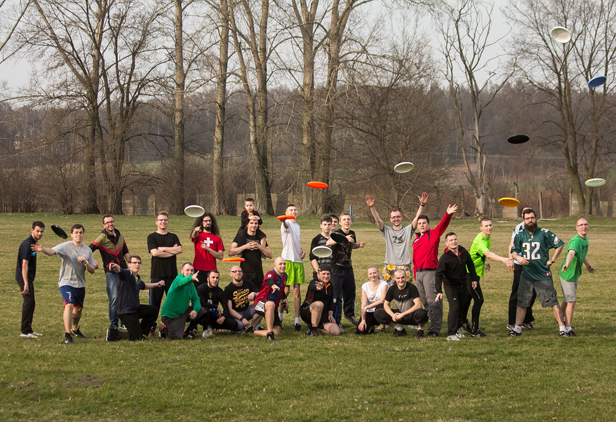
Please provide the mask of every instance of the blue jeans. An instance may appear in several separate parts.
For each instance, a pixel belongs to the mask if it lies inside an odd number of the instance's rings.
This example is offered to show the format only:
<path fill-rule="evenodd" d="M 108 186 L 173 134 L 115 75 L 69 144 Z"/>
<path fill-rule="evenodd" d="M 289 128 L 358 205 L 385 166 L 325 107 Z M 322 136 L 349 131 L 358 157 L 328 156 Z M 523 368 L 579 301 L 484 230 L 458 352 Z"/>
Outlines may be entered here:
<path fill-rule="evenodd" d="M 111 327 L 117 329 L 119 319 L 117 311 L 118 284 L 118 274 L 110 272 L 105 273 L 106 279 L 106 289 L 109 301 L 109 318 Z"/>

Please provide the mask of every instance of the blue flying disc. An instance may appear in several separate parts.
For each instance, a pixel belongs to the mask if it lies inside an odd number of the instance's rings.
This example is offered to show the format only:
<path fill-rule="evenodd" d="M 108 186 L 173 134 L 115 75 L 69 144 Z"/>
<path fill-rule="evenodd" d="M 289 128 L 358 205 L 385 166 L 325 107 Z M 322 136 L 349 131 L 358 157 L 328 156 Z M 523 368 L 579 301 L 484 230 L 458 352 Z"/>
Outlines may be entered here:
<path fill-rule="evenodd" d="M 598 87 L 602 85 L 606 82 L 606 77 L 602 75 L 600 76 L 598 76 L 594 77 L 588 81 L 588 85 L 590 88 L 594 88 Z"/>

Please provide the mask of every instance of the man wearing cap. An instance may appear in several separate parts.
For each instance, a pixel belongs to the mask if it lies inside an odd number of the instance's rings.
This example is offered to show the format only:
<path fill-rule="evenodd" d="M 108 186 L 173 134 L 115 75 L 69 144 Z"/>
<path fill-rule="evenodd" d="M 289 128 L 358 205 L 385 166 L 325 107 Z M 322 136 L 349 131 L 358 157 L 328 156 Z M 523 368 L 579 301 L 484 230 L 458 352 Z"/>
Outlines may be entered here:
<path fill-rule="evenodd" d="M 290 289 L 286 284 L 287 276 L 285 269 L 286 264 L 285 259 L 281 257 L 277 257 L 274 262 L 274 269 L 266 273 L 262 283 L 261 288 L 255 299 L 255 316 L 253 320 L 251 329 L 256 335 L 265 336 L 268 341 L 275 341 L 275 336 L 281 333 L 281 321 L 276 311 L 280 306 L 283 310 L 288 308 L 287 297 Z M 254 329 L 263 317 L 266 323 L 266 329 Z"/>
<path fill-rule="evenodd" d="M 435 273 L 438 263 L 438 251 L 440 238 L 446 230 L 451 220 L 453 213 L 457 212 L 458 208 L 456 204 L 453 205 L 449 204 L 445 214 L 439 223 L 434 229 L 430 230 L 430 221 L 427 215 L 422 214 L 417 217 L 417 229 L 416 238 L 413 242 L 413 267 L 418 291 L 423 305 L 427 308 L 430 321 L 430 329 L 427 335 L 431 337 L 438 337 L 442 326 L 442 318 L 443 310 L 442 301 L 436 302 L 435 299 L 437 294 Z M 421 210 L 425 207 L 426 202 L 420 202 Z"/>
<path fill-rule="evenodd" d="M 567 245 L 567 254 L 558 273 L 563 294 L 563 301 L 561 307 L 561 313 L 565 322 L 565 330 L 568 337 L 577 337 L 572 328 L 572 321 L 573 313 L 576 302 L 576 293 L 578 281 L 582 271 L 582 264 L 585 264 L 590 273 L 594 273 L 595 269 L 588 260 L 587 255 L 589 245 L 587 236 L 589 229 L 588 221 L 581 217 L 576 224 L 577 235 L 570 240 Z"/>
<path fill-rule="evenodd" d="M 118 274 L 110 270 L 110 263 L 118 264 L 121 268 L 126 269 L 127 265 L 126 260 L 130 259 L 129 251 L 125 241 L 120 231 L 115 228 L 115 221 L 113 215 L 106 215 L 102 218 L 103 230 L 99 235 L 89 246 L 92 252 L 99 250 L 103 263 L 106 281 L 106 290 L 109 301 L 109 318 L 111 330 L 117 330 L 119 318 L 117 309 L 118 287 Z"/>
<path fill-rule="evenodd" d="M 20 337 L 29 339 L 38 338 L 41 334 L 33 331 L 32 326 L 35 304 L 34 281 L 36 273 L 37 252 L 32 250 L 32 246 L 39 242 L 43 236 L 45 225 L 42 221 L 36 221 L 32 223 L 31 231 L 31 235 L 21 243 L 18 253 L 15 277 L 23 299 Z"/>
<path fill-rule="evenodd" d="M 411 281 L 411 248 L 412 236 L 417 224 L 417 220 L 422 211 L 422 204 L 425 204 L 429 195 L 424 191 L 419 198 L 420 206 L 412 223 L 403 228 L 402 223 L 403 217 L 400 210 L 395 209 L 390 212 L 390 220 L 394 226 L 390 227 L 385 225 L 374 205 L 374 200 L 369 194 L 365 199 L 377 226 L 385 240 L 386 249 L 384 265 L 382 272 L 382 279 L 388 282 L 390 286 L 394 284 L 393 273 L 398 269 L 403 269 L 406 273 L 406 281 Z"/>
<path fill-rule="evenodd" d="M 319 329 L 331 335 L 340 335 L 340 330 L 334 317 L 333 287 L 330 282 L 331 276 L 331 269 L 329 265 L 323 264 L 318 268 L 317 277 L 309 285 L 300 312 L 302 319 L 308 324 L 309 332 L 312 336 L 317 336 Z"/>

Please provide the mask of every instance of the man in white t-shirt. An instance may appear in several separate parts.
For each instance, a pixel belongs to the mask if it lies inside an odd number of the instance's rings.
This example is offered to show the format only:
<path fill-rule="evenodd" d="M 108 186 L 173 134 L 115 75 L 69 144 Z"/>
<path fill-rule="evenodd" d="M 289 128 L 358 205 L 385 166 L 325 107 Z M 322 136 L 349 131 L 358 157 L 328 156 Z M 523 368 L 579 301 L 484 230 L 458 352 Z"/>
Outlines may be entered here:
<path fill-rule="evenodd" d="M 303 260 L 305 253 L 300 242 L 300 227 L 295 218 L 292 219 L 282 219 L 281 228 L 281 236 L 283 248 L 281 255 L 285 261 L 287 278 L 286 285 L 293 288 L 295 320 L 295 331 L 301 331 L 300 316 L 301 295 L 300 286 L 305 281 Z M 285 211 L 285 215 L 290 216 L 297 217 L 298 213 L 297 207 L 293 204 L 289 204 Z M 279 316 L 282 321 L 282 311 Z"/>
<path fill-rule="evenodd" d="M 65 333 L 64 344 L 70 344 L 74 343 L 72 336 L 85 339 L 85 335 L 81 333 L 79 326 L 85 295 L 86 270 L 93 275 L 98 266 L 90 248 L 82 243 L 85 230 L 82 224 L 74 224 L 71 229 L 71 235 L 72 241 L 65 242 L 57 245 L 52 248 L 46 248 L 39 244 L 32 245 L 32 250 L 51 256 L 56 255 L 62 259 L 59 275 L 59 289 L 64 301 L 64 316 L 63 314 Z"/>

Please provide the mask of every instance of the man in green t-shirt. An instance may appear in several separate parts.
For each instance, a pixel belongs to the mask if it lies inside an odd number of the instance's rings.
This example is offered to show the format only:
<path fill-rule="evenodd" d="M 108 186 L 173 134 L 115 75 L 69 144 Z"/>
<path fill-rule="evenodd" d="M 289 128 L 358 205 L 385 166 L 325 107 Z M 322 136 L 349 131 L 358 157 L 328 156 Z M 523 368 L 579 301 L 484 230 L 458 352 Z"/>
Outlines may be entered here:
<path fill-rule="evenodd" d="M 485 262 L 487 258 L 502 262 L 512 271 L 513 267 L 513 260 L 508 258 L 502 257 L 490 251 L 491 247 L 491 236 L 493 228 L 491 219 L 485 217 L 480 220 L 480 231 L 473 241 L 469 252 L 474 264 L 478 277 L 483 277 L 484 269 L 490 270 L 490 264 Z M 485 337 L 485 334 L 479 330 L 479 321 L 480 311 L 484 301 L 481 287 L 479 281 L 472 281 L 467 277 L 467 289 L 469 293 L 468 299 L 461 303 L 461 313 L 463 317 L 461 326 L 474 337 Z M 473 301 L 472 316 L 472 325 L 470 325 L 467 317 L 471 299 Z"/>
<path fill-rule="evenodd" d="M 551 307 L 560 329 L 560 337 L 567 337 L 565 327 L 562 323 L 559 305 L 556 292 L 553 286 L 552 274 L 549 267 L 555 262 L 563 248 L 565 243 L 549 230 L 537 227 L 535 212 L 531 208 L 522 212 L 525 229 L 516 235 L 511 253 L 514 259 L 518 261 L 523 267 L 518 290 L 518 298 L 516 314 L 516 324 L 509 334 L 511 336 L 521 336 L 521 328 L 526 312 L 526 308 L 530 306 L 533 289 L 536 291 L 542 307 Z M 549 259 L 549 249 L 555 249 L 553 257 Z"/>
<path fill-rule="evenodd" d="M 564 299 L 561 306 L 561 311 L 565 324 L 565 330 L 570 338 L 576 336 L 571 326 L 573 313 L 576 301 L 576 293 L 578 280 L 582 271 L 582 263 L 584 263 L 590 273 L 594 273 L 595 270 L 586 257 L 588 250 L 588 243 L 587 234 L 589 230 L 589 225 L 587 219 L 581 218 L 577 221 L 576 227 L 577 235 L 570 240 L 567 245 L 567 254 L 559 271 L 559 277 Z"/>

